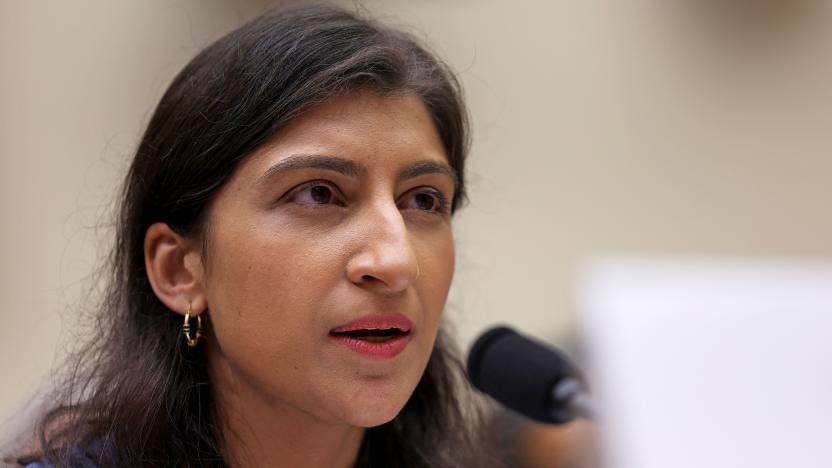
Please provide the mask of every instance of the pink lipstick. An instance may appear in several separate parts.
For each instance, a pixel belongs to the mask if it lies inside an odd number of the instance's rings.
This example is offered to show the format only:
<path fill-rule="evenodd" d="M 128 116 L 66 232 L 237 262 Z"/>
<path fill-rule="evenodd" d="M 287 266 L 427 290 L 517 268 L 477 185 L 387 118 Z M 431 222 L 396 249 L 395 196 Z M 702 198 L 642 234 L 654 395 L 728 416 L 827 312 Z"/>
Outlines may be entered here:
<path fill-rule="evenodd" d="M 377 315 L 367 316 L 336 328 L 330 331 L 330 336 L 354 351 L 374 358 L 393 358 L 403 351 L 409 342 L 411 337 L 412 322 L 403 315 L 399 314 Z"/>

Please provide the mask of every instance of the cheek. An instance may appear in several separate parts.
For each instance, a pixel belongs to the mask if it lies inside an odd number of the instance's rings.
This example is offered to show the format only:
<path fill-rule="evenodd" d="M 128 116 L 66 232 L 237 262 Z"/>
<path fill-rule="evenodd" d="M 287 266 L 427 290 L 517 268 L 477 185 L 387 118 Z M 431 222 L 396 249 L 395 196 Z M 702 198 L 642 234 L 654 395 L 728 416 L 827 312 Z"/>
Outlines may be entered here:
<path fill-rule="evenodd" d="M 209 291 L 214 297 L 213 308 L 221 310 L 223 314 L 266 316 L 277 317 L 282 311 L 310 305 L 322 285 L 337 276 L 341 252 L 330 247 L 336 245 L 326 239 L 309 235 L 303 231 L 282 225 L 271 225 L 265 221 L 249 226 L 226 225 L 217 228 L 212 237 L 210 259 L 210 272 L 207 283 Z M 282 317 L 283 319 L 291 321 L 291 317 Z"/>
<path fill-rule="evenodd" d="M 452 234 L 449 232 L 442 235 L 433 236 L 422 243 L 419 256 L 420 276 L 418 285 L 423 292 L 423 299 L 434 305 L 433 310 L 437 304 L 443 306 L 453 279 L 455 268 L 455 249 Z"/>
<path fill-rule="evenodd" d="M 278 318 L 284 301 L 291 298 L 303 297 L 302 294 L 280 294 L 280 291 L 302 292 L 296 288 L 304 286 L 302 275 L 304 262 L 311 268 L 303 254 L 293 242 L 285 240 L 269 239 L 260 240 L 256 237 L 236 236 L 230 240 L 218 240 L 217 245 L 223 245 L 222 249 L 212 253 L 213 257 L 210 276 L 207 282 L 209 294 L 213 297 L 210 303 L 213 314 L 230 315 L 255 319 L 270 317 Z"/>
<path fill-rule="evenodd" d="M 424 313 L 425 329 L 431 331 L 430 335 L 431 345 L 436 333 L 445 305 L 447 297 L 453 278 L 455 267 L 455 250 L 452 236 L 449 232 L 446 236 L 436 237 L 425 243 L 420 256 L 420 275 L 416 286 Z"/>
<path fill-rule="evenodd" d="M 315 352 L 309 331 L 318 328 L 323 319 L 317 303 L 321 292 L 332 288 L 331 283 L 337 280 L 337 252 L 311 248 L 309 241 L 288 235 L 275 236 L 267 232 L 252 229 L 240 231 L 229 229 L 225 231 L 218 230 L 212 245 L 219 246 L 211 252 L 210 272 L 206 282 L 210 317 L 218 343 L 229 362 L 237 369 L 266 385 L 275 385 L 278 378 L 303 370 L 310 354 Z"/>

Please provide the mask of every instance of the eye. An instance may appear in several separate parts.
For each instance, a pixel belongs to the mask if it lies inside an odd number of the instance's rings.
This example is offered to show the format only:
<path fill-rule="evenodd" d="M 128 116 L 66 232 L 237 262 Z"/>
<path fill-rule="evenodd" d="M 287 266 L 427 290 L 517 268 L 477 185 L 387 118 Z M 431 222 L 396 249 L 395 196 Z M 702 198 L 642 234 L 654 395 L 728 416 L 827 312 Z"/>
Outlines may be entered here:
<path fill-rule="evenodd" d="M 439 205 L 438 199 L 434 196 L 430 194 L 426 193 L 419 193 L 413 196 L 414 203 L 419 209 L 427 211 L 433 211 L 437 209 Z"/>
<path fill-rule="evenodd" d="M 439 191 L 431 189 L 424 189 L 413 192 L 406 197 L 404 201 L 403 208 L 408 209 L 412 209 L 439 214 L 445 214 L 448 210 L 448 203 L 447 198 Z"/>
<path fill-rule="evenodd" d="M 303 205 L 326 205 L 338 202 L 338 189 L 328 183 L 321 181 L 314 181 L 301 186 L 291 192 L 287 200 L 288 202 Z"/>

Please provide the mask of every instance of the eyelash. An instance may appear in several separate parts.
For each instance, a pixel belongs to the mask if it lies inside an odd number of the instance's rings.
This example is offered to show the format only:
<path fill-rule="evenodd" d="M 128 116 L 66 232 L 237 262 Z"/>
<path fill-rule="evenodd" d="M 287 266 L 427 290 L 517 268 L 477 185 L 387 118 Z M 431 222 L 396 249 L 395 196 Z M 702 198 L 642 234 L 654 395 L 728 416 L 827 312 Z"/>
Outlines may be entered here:
<path fill-rule="evenodd" d="M 330 204 L 334 201 L 337 204 L 343 205 L 343 196 L 340 190 L 334 184 L 324 181 L 319 180 L 305 183 L 291 190 L 285 197 L 287 202 L 293 202 L 298 195 L 311 188 L 320 186 L 327 187 L 331 192 L 332 200 L 328 203 L 324 204 L 314 203 L 297 203 L 304 206 L 317 207 L 323 206 Z"/>
<path fill-rule="evenodd" d="M 449 214 L 450 210 L 450 204 L 448 198 L 441 192 L 437 190 L 425 188 L 424 190 L 414 191 L 410 197 L 422 194 L 427 194 L 433 197 L 436 203 L 436 208 L 432 210 L 421 210 L 432 214 L 443 215 Z"/>
<path fill-rule="evenodd" d="M 291 190 L 284 198 L 287 202 L 291 203 L 300 194 L 307 190 L 320 186 L 327 187 L 331 192 L 331 200 L 326 203 L 297 203 L 301 205 L 315 208 L 325 206 L 333 203 L 339 206 L 345 206 L 343 199 L 345 198 L 337 186 L 328 181 L 318 180 L 305 183 Z M 450 203 L 448 197 L 444 195 L 441 191 L 425 187 L 419 187 L 423 190 L 413 191 L 409 197 L 411 197 L 422 194 L 427 194 L 433 197 L 435 201 L 436 208 L 432 210 L 421 210 L 415 207 L 414 209 L 427 213 L 439 215 L 444 215 L 450 213 Z"/>

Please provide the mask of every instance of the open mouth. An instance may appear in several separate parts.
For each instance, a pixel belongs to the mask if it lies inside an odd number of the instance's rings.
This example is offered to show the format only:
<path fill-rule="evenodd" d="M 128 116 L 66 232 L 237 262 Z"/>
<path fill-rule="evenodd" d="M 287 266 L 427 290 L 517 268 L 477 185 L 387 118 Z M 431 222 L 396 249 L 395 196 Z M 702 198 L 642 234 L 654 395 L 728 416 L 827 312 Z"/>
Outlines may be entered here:
<path fill-rule="evenodd" d="M 412 337 L 413 329 L 413 323 L 403 314 L 393 313 L 381 315 L 369 315 L 331 330 L 329 334 L 335 341 L 358 353 L 374 358 L 392 359 L 406 349 Z"/>
<path fill-rule="evenodd" d="M 338 332 L 333 331 L 330 334 L 335 337 L 339 337 L 350 338 L 365 341 L 372 343 L 383 343 L 409 334 L 409 331 L 404 331 L 398 328 L 386 328 L 384 329 L 360 329 Z"/>

